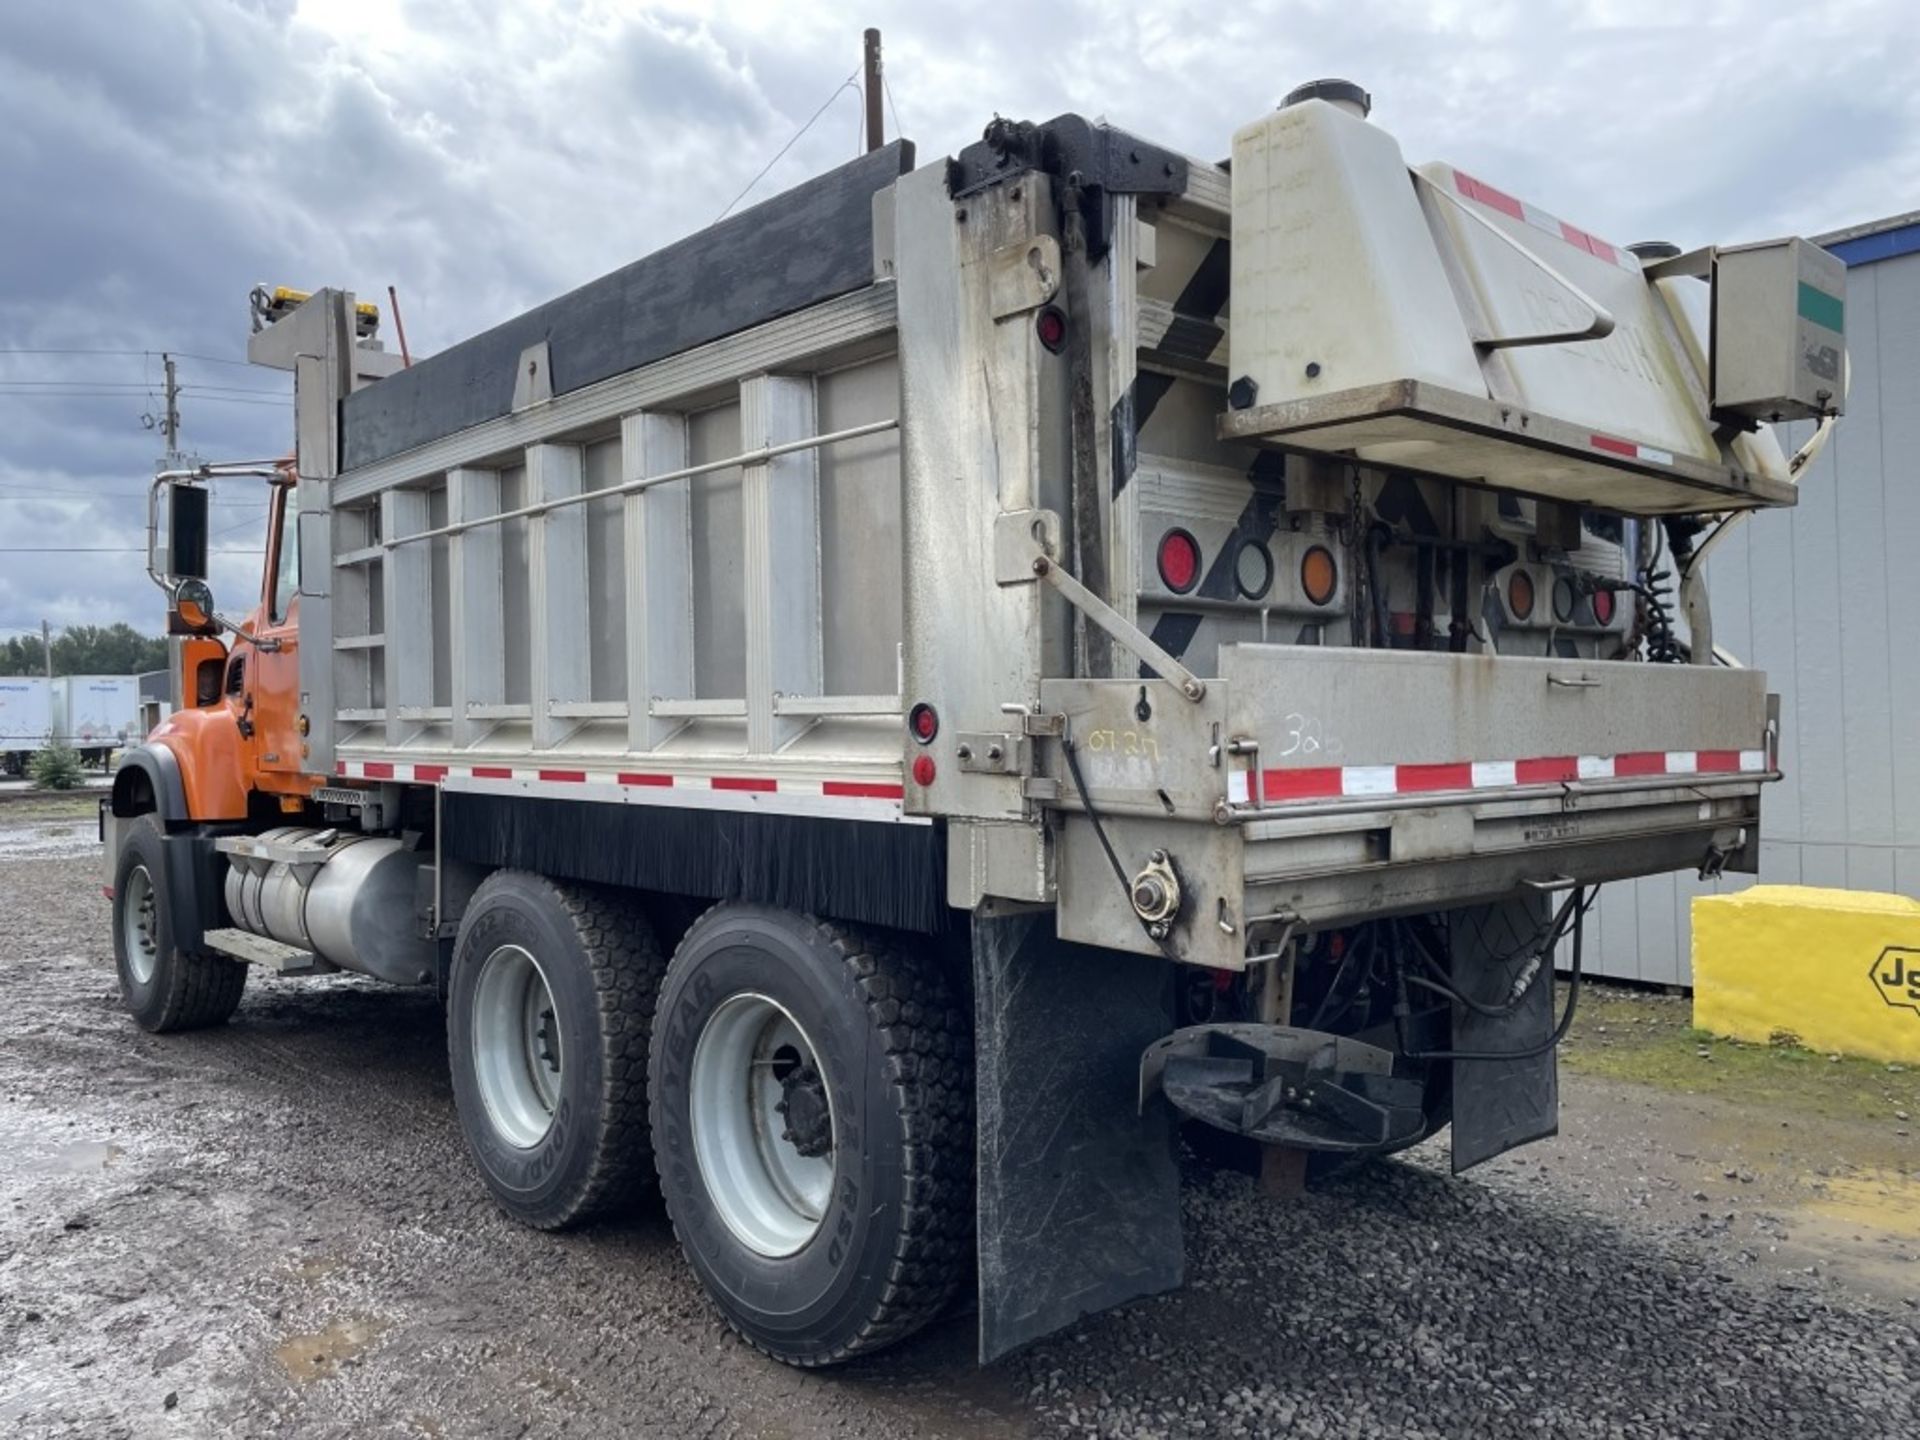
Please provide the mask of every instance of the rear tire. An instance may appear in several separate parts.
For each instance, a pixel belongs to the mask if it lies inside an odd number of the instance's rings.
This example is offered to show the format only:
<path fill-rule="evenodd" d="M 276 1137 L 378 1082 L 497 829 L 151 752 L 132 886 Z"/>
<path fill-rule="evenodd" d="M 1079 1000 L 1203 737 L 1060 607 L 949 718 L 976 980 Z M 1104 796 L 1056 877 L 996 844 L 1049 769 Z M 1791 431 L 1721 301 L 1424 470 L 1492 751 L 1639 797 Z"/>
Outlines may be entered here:
<path fill-rule="evenodd" d="M 248 966 L 217 954 L 181 949 L 175 942 L 166 868 L 166 853 L 157 819 L 150 814 L 136 819 L 123 841 L 116 864 L 112 916 L 116 968 L 122 999 L 137 1024 L 152 1033 L 168 1033 L 223 1024 L 233 1013 L 245 988 Z"/>
<path fill-rule="evenodd" d="M 942 1313 L 968 1271 L 973 1219 L 972 1051 L 968 1016 L 932 957 L 893 948 L 879 936 L 765 906 L 727 903 L 693 924 L 674 956 L 661 995 L 651 1056 L 651 1108 L 662 1191 L 679 1240 L 702 1283 L 736 1332 L 773 1358 L 804 1367 L 838 1363 L 897 1342 Z"/>
<path fill-rule="evenodd" d="M 646 1109 L 646 1049 L 665 960 L 637 898 L 621 892 L 560 884 L 528 872 L 500 871 L 483 881 L 462 919 L 451 970 L 447 1007 L 450 1063 L 457 1108 L 471 1152 L 491 1193 L 508 1215 L 536 1228 L 556 1231 L 623 1207 L 646 1192 L 652 1176 Z"/>

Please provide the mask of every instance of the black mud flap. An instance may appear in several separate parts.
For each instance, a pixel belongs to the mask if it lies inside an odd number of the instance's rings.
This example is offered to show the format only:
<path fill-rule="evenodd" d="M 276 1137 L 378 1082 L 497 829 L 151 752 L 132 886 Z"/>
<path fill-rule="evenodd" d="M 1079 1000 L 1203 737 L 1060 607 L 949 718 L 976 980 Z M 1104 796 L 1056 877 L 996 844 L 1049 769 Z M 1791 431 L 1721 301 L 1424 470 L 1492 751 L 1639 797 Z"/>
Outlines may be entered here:
<path fill-rule="evenodd" d="M 1177 1288 L 1184 1278 L 1184 1252 L 1171 1113 L 1166 1106 L 1138 1107 L 1140 1053 L 1171 1028 L 1168 967 L 1164 961 L 1060 942 L 1050 914 L 974 919 L 972 932 L 976 995 L 980 1358 L 985 1363 L 1089 1315 L 1132 1299 Z"/>
<path fill-rule="evenodd" d="M 1464 993 L 1485 1004 L 1504 1003 L 1532 966 L 1547 973 L 1535 973 L 1524 1003 L 1507 1015 L 1493 1019 L 1454 1005 L 1451 1047 L 1457 1051 L 1499 1053 L 1530 1050 L 1544 1043 L 1555 1026 L 1552 954 L 1536 954 L 1548 922 L 1546 896 L 1531 893 L 1505 902 L 1455 911 L 1448 918 L 1453 983 Z M 1506 1060 L 1455 1060 L 1453 1068 L 1452 1170 L 1456 1174 L 1526 1143 L 1558 1133 L 1557 1049 L 1549 1048 L 1533 1058 Z"/>

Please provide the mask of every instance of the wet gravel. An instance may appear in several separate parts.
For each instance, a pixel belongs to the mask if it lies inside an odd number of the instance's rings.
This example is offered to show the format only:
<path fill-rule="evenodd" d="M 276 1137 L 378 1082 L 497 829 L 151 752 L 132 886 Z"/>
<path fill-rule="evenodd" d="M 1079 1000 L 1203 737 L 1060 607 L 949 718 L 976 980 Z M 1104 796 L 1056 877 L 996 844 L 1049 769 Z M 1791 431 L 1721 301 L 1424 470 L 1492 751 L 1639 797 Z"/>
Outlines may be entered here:
<path fill-rule="evenodd" d="M 726 1334 L 688 1274 L 657 1209 L 572 1237 L 541 1236 L 510 1225 L 488 1203 L 460 1145 L 434 1002 L 351 979 L 253 984 L 233 1025 L 204 1035 L 159 1039 L 138 1033 L 118 1010 L 94 860 L 60 841 L 54 857 L 0 859 L 0 1434 L 36 1436 L 1013 1436 L 1025 1434 L 1395 1436 L 1920 1436 L 1920 1288 L 1868 1290 L 1754 1260 L 1755 1234 L 1718 1217 L 1670 1223 L 1620 1197 L 1634 1189 L 1621 1090 L 1569 1078 L 1567 1136 L 1453 1181 L 1436 1150 L 1358 1172 L 1294 1202 L 1266 1200 L 1242 1176 L 1193 1173 L 1187 1192 L 1189 1286 L 1099 1318 L 992 1368 L 971 1363 L 971 1316 L 959 1313 L 900 1350 L 829 1374 L 796 1374 L 761 1359 Z"/>

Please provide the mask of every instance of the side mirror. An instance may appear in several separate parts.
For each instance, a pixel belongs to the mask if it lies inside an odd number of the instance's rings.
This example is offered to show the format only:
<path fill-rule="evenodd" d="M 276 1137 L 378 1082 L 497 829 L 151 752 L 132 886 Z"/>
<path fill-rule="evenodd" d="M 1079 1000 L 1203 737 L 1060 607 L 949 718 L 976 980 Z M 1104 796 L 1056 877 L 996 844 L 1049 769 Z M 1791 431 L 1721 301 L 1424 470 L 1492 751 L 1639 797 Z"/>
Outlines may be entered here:
<path fill-rule="evenodd" d="M 182 634 L 209 635 L 218 633 L 220 626 L 215 614 L 214 599 L 209 585 L 202 578 L 188 577 L 176 581 L 170 590 L 170 632 Z"/>
<path fill-rule="evenodd" d="M 204 579 L 208 572 L 209 514 L 209 492 L 203 486 L 173 483 L 168 485 L 168 561 L 165 572 L 169 577 Z"/>

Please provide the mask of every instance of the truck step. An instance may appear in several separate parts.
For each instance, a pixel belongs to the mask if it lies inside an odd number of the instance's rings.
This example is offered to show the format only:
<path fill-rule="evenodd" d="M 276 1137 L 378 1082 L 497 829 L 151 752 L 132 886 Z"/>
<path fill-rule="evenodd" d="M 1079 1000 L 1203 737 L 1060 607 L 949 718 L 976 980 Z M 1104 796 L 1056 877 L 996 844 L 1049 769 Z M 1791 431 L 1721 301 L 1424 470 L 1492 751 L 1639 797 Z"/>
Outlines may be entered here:
<path fill-rule="evenodd" d="M 203 938 L 208 948 L 288 978 L 337 974 L 339 968 L 309 951 L 240 929 L 228 927 L 206 931 Z"/>

